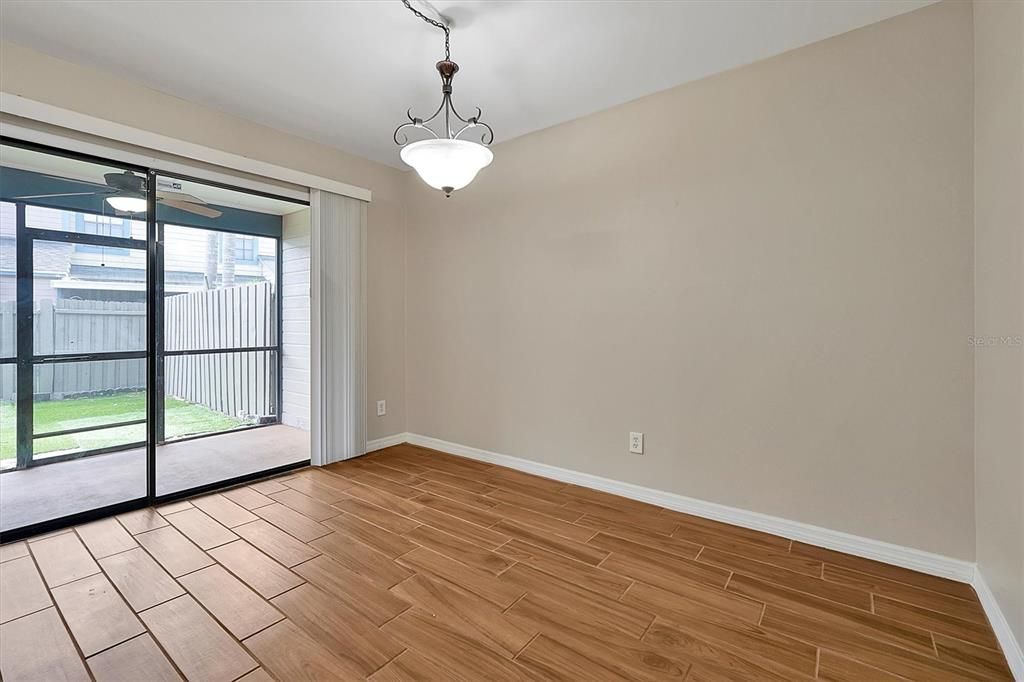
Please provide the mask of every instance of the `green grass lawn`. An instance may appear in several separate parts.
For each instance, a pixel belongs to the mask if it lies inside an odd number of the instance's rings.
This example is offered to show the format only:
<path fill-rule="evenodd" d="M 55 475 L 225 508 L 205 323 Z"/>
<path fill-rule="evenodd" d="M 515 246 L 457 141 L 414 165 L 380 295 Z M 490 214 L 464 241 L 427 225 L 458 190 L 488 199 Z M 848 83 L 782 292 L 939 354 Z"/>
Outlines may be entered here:
<path fill-rule="evenodd" d="M 99 424 L 142 419 L 146 417 L 146 401 L 144 392 L 134 392 L 91 398 L 74 398 L 34 403 L 34 431 L 38 433 L 66 430 Z M 195 404 L 168 397 L 165 404 L 165 438 L 170 439 L 187 435 L 223 431 L 243 425 L 243 421 Z M 145 440 L 145 424 L 133 425 L 34 440 L 34 454 L 39 455 L 59 452 L 99 448 Z M 15 459 L 15 406 L 13 402 L 0 402 L 0 460 Z M 6 468 L 10 463 L 5 461 L 2 465 Z"/>

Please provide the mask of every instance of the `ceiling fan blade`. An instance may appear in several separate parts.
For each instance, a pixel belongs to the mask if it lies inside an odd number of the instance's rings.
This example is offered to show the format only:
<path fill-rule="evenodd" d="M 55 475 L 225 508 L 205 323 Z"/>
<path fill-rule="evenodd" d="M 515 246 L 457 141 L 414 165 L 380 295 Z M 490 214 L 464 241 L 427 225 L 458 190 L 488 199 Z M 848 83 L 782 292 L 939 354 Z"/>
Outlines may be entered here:
<path fill-rule="evenodd" d="M 44 173 L 43 177 L 62 181 L 94 186 L 106 189 L 110 188 L 107 184 L 81 180 L 52 175 L 45 175 Z"/>
<path fill-rule="evenodd" d="M 13 197 L 15 199 L 34 199 L 47 198 L 66 197 L 77 196 L 96 195 L 101 193 L 95 192 L 78 192 L 76 193 L 63 193 L 51 194 L 29 195 Z"/>
<path fill-rule="evenodd" d="M 160 199 L 160 203 L 181 210 L 209 218 L 216 218 L 221 216 L 223 212 L 201 205 L 195 204 L 190 202 L 173 199 Z"/>
<path fill-rule="evenodd" d="M 159 191 L 158 189 L 157 196 L 162 199 L 167 199 L 187 202 L 201 205 L 205 205 L 207 202 L 193 195 L 184 193 L 169 191 Z"/>

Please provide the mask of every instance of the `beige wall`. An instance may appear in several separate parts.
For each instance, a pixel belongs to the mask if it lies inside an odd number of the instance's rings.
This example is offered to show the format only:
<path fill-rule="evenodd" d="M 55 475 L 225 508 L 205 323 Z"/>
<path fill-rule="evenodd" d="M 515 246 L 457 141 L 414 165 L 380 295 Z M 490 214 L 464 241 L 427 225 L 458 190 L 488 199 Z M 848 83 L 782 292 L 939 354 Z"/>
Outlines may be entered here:
<path fill-rule="evenodd" d="M 975 550 L 972 447 L 973 361 L 967 338 L 972 334 L 972 23 L 969 3 L 944 3 L 499 145 L 494 163 L 466 190 L 447 200 L 410 175 L 410 219 L 407 254 L 407 410 L 412 432 L 970 560 Z M 646 432 L 646 455 L 627 454 L 627 431 Z"/>
<path fill-rule="evenodd" d="M 981 1 L 974 5 L 975 73 L 975 292 L 975 331 L 985 344 L 975 348 L 976 389 L 975 394 L 975 465 L 977 512 L 977 562 L 1019 642 L 1024 642 L 1024 434 L 1024 352 L 1020 340 L 1024 332 L 1024 2 Z"/>
<path fill-rule="evenodd" d="M 369 418 L 368 435 L 370 439 L 405 430 L 404 386 L 404 274 L 403 267 L 405 216 L 403 202 L 404 172 L 219 112 L 148 88 L 144 86 L 95 69 L 63 61 L 7 42 L 0 43 L 0 90 L 149 131 L 368 188 L 374 193 L 368 212 L 367 281 L 368 296 L 368 414 L 375 415 L 375 400 L 388 399 L 388 416 Z"/>

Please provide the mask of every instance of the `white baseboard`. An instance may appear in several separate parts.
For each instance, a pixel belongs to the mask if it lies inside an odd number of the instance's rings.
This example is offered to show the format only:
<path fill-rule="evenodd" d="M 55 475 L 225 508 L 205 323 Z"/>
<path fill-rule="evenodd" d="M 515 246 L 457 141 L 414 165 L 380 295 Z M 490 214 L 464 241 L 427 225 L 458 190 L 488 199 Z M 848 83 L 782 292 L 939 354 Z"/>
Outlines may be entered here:
<path fill-rule="evenodd" d="M 399 433 L 368 441 L 366 448 L 366 453 L 371 452 L 407 442 L 409 434 L 405 433 Z"/>
<path fill-rule="evenodd" d="M 436 450 L 614 494 L 697 516 L 777 535 L 822 547 L 933 575 L 971 584 L 976 591 L 1017 680 L 1024 682 L 1024 655 L 994 597 L 974 563 L 899 545 L 746 510 L 610 479 L 412 433 L 401 433 L 372 441 L 368 446 L 368 452 L 405 442 Z"/>
<path fill-rule="evenodd" d="M 390 436 L 389 441 L 406 442 L 472 459 L 491 463 L 557 480 L 603 491 L 674 510 L 781 536 L 814 545 L 967 583 L 974 579 L 974 563 L 907 547 L 742 509 L 562 468 L 508 455 L 488 451 L 413 433 Z"/>
<path fill-rule="evenodd" d="M 1024 653 L 1000 607 L 980 571 L 978 569 L 971 583 L 976 592 L 1006 658 L 1012 674 L 1017 682 L 1024 682 Z"/>

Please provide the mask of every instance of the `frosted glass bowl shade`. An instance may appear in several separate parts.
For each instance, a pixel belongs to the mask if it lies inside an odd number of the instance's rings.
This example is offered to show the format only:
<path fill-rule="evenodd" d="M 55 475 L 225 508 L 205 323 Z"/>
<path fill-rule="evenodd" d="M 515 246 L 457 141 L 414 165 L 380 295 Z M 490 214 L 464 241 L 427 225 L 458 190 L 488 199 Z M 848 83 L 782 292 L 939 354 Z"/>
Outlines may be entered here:
<path fill-rule="evenodd" d="M 465 140 L 441 139 L 431 139 L 412 143 L 402 148 L 400 155 L 403 161 L 414 169 L 427 184 L 448 194 L 469 184 L 481 169 L 489 165 L 493 159 L 493 153 L 486 147 L 481 144 Z"/>
<path fill-rule="evenodd" d="M 134 213 L 139 212 L 143 212 L 147 210 L 147 200 L 143 197 L 121 196 L 112 196 L 106 198 L 106 202 L 117 211 Z"/>

